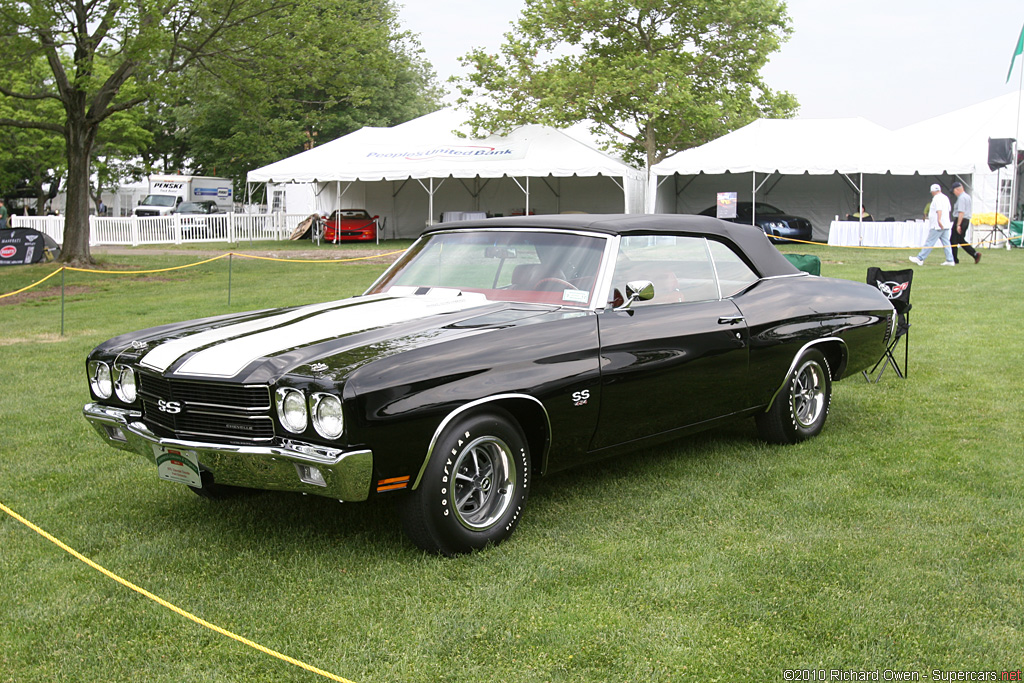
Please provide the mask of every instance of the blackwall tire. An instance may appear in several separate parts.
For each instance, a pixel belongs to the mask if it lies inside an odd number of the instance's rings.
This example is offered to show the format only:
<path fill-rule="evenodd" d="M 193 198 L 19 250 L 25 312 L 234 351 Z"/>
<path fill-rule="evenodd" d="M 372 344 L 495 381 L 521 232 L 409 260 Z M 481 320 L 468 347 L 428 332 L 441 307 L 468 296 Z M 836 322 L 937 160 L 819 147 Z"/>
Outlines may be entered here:
<path fill-rule="evenodd" d="M 405 532 L 416 545 L 429 552 L 449 556 L 469 552 L 500 543 L 511 535 L 520 521 L 528 495 L 532 475 L 529 449 L 521 428 L 506 412 L 493 409 L 485 413 L 477 413 L 459 418 L 445 429 L 436 443 L 430 460 L 417 489 L 409 493 L 399 508 Z"/>
<path fill-rule="evenodd" d="M 771 443 L 792 444 L 817 436 L 823 428 L 830 408 L 831 394 L 831 376 L 828 361 L 822 353 L 815 349 L 809 349 L 801 355 L 787 379 L 786 384 L 776 397 L 774 402 L 767 412 L 760 414 L 755 417 L 760 437 Z"/>

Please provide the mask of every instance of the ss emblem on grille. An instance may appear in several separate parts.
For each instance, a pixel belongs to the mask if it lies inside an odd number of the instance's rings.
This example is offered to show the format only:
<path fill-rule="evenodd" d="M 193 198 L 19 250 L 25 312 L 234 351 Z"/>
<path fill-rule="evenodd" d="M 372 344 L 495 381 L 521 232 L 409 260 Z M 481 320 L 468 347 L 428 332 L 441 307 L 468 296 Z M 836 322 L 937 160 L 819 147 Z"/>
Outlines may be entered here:
<path fill-rule="evenodd" d="M 158 401 L 157 406 L 160 411 L 171 414 L 176 414 L 181 412 L 181 403 L 174 401 L 164 401 L 162 399 Z"/>

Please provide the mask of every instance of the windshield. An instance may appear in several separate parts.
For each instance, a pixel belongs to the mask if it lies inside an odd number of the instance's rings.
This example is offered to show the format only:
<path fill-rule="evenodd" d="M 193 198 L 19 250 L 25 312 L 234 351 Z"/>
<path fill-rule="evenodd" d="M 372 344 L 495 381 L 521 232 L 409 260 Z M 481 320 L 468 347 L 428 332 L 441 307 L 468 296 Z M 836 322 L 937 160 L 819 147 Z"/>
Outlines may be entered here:
<path fill-rule="evenodd" d="M 366 211 L 360 210 L 336 210 L 330 215 L 330 220 L 345 219 L 369 219 L 370 217 Z"/>
<path fill-rule="evenodd" d="M 140 204 L 144 206 L 174 207 L 175 203 L 176 197 L 167 195 L 147 195 Z"/>
<path fill-rule="evenodd" d="M 542 303 L 586 307 L 590 304 L 606 242 L 602 237 L 550 232 L 509 230 L 495 231 L 438 233 L 424 237 L 407 252 L 388 276 L 366 293 L 382 293 L 394 287 L 441 287 L 481 293 L 491 300 Z"/>
<path fill-rule="evenodd" d="M 176 213 L 210 213 L 210 206 L 192 202 L 184 202 L 176 208 Z"/>

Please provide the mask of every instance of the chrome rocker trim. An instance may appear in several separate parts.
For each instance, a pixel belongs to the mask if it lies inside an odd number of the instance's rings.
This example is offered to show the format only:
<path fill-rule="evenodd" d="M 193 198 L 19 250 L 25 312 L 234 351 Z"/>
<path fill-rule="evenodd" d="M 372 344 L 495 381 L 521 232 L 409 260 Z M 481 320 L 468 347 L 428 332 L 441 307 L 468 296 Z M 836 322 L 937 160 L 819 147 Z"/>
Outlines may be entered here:
<path fill-rule="evenodd" d="M 279 447 L 230 445 L 162 438 L 156 435 L 141 422 L 141 412 L 89 403 L 83 407 L 83 415 L 110 446 L 139 454 L 155 465 L 158 448 L 171 448 L 195 451 L 202 466 L 212 472 L 218 484 L 273 490 L 300 492 L 338 499 L 344 502 L 365 501 L 369 495 L 373 472 L 373 453 L 369 450 L 350 451 L 290 441 Z M 312 483 L 307 477 L 310 467 L 319 470 L 323 483 Z"/>

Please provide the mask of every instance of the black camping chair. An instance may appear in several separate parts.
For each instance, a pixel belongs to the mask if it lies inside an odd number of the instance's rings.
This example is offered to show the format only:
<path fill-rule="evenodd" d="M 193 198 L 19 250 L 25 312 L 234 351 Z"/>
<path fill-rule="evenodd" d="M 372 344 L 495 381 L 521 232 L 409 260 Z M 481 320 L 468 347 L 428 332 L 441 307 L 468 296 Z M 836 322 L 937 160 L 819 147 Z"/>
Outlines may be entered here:
<path fill-rule="evenodd" d="M 906 378 L 908 374 L 910 312 L 911 308 L 910 295 L 914 269 L 886 271 L 872 266 L 867 272 L 867 283 L 878 288 L 880 292 L 888 298 L 894 307 L 897 318 L 896 328 L 892 336 L 887 342 L 885 351 L 870 371 L 862 371 L 866 380 L 877 383 L 888 365 L 891 365 L 899 377 Z M 894 353 L 902 339 L 904 347 L 904 356 L 901 368 Z M 880 365 L 881 369 L 873 380 L 870 377 Z"/>

